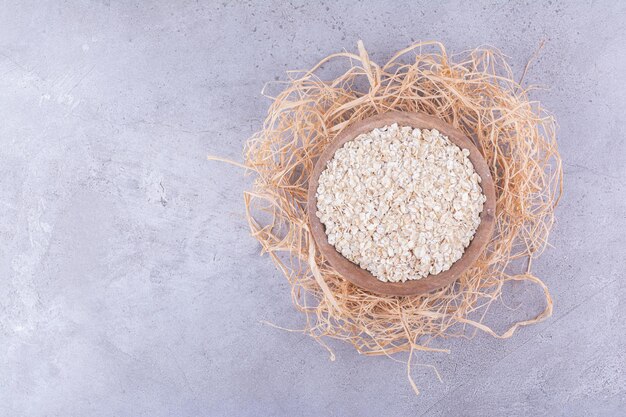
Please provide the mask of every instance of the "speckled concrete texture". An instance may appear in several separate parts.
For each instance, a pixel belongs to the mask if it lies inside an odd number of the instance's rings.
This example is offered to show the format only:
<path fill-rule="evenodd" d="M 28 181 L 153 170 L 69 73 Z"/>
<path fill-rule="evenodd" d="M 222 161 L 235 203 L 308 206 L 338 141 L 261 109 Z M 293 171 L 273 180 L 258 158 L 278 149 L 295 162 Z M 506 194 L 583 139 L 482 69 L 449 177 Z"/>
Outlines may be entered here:
<path fill-rule="evenodd" d="M 626 3 L 613 1 L 577 2 L 249 2 L 134 2 L 125 1 L 30 2 L 7 0 L 0 7 L 0 393 L 0 416 L 415 416 L 626 416 L 626 315 L 624 273 L 626 266 L 626 115 Z M 511 339 L 499 340 L 478 333 L 474 339 L 437 342 L 453 353 L 420 355 L 419 362 L 436 365 L 444 381 L 440 383 L 428 367 L 416 367 L 413 375 L 423 394 L 416 398 L 407 382 L 404 366 L 388 359 L 359 357 L 350 346 L 331 342 L 338 360 L 331 362 L 326 351 L 307 337 L 262 325 L 262 320 L 297 329 L 304 321 L 291 305 L 288 285 L 246 229 L 241 194 L 251 183 L 238 168 L 205 160 L 208 153 L 240 160 L 243 143 L 261 124 L 269 102 L 259 94 L 265 82 L 286 79 L 284 70 L 309 67 L 327 54 L 344 49 L 353 51 L 359 38 L 380 62 L 415 40 L 441 39 L 452 53 L 488 43 L 507 53 L 517 75 L 543 39 L 546 43 L 526 79 L 545 88 L 532 94 L 557 116 L 565 174 L 565 191 L 549 248 L 534 266 L 554 294 L 555 314 L 547 322 L 521 330 Z M 535 315 L 543 308 L 537 288 L 521 284 L 508 287 L 505 307 L 493 309 L 486 322 L 501 331 L 517 319 Z"/>

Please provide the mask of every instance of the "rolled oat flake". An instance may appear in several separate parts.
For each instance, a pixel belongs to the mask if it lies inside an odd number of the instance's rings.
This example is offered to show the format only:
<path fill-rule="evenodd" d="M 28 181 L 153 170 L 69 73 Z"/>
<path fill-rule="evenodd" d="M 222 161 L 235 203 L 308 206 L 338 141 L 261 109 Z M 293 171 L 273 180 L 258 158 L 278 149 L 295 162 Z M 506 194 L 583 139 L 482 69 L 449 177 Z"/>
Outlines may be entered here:
<path fill-rule="evenodd" d="M 480 216 L 486 199 L 480 186 L 481 180 L 468 157 L 470 152 L 454 144 L 437 130 L 420 130 L 393 124 L 361 135 L 343 145 L 329 162 L 320 176 L 317 192 L 317 215 L 324 225 L 328 240 L 344 257 L 372 273 L 377 279 L 387 282 L 401 282 L 418 279 L 448 270 L 461 257 L 471 241 L 480 223 Z"/>

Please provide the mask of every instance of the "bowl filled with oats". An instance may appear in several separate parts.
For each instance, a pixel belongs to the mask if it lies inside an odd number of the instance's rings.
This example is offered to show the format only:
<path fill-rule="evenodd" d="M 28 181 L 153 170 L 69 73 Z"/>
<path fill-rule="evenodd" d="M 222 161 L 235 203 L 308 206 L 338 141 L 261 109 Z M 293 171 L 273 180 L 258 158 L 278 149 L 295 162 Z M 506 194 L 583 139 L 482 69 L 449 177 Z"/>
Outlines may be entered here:
<path fill-rule="evenodd" d="M 315 165 L 308 187 L 308 212 L 312 235 L 322 255 L 341 276 L 366 290 L 385 295 L 414 295 L 427 293 L 451 284 L 470 268 L 484 250 L 492 236 L 495 219 L 495 190 L 489 168 L 476 146 L 460 131 L 441 120 L 422 113 L 389 112 L 362 120 L 346 128 L 327 146 Z"/>

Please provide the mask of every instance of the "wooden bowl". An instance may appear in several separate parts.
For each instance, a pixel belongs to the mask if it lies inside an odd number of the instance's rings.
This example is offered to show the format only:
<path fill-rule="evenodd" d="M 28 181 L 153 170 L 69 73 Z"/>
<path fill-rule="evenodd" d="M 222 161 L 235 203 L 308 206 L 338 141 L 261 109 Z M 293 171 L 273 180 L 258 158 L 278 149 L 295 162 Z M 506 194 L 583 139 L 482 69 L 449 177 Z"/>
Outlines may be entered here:
<path fill-rule="evenodd" d="M 491 238 L 495 221 L 495 192 L 493 180 L 486 162 L 474 144 L 462 132 L 439 119 L 422 113 L 396 112 L 389 112 L 362 120 L 351 125 L 338 135 L 333 142 L 329 144 L 317 161 L 310 179 L 308 191 L 308 215 L 312 235 L 322 255 L 338 273 L 353 284 L 375 293 L 402 296 L 424 294 L 451 284 L 460 277 L 463 272 L 473 265 Z M 470 150 L 469 158 L 476 172 L 481 178 L 481 187 L 486 198 L 480 218 L 481 222 L 471 242 L 460 259 L 455 262 L 450 269 L 435 275 L 429 275 L 421 279 L 402 282 L 381 282 L 368 271 L 351 262 L 342 255 L 328 242 L 324 227 L 317 215 L 317 202 L 316 193 L 321 172 L 326 168 L 327 163 L 344 144 L 360 135 L 397 122 L 399 126 L 409 126 L 422 129 L 436 129 L 461 148 Z"/>

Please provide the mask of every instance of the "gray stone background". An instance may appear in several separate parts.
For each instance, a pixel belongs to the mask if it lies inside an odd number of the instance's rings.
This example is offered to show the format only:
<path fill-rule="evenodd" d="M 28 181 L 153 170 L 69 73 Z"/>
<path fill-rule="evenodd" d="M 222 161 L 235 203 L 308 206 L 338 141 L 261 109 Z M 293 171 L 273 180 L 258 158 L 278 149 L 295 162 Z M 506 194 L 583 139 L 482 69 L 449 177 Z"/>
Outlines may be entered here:
<path fill-rule="evenodd" d="M 624 137 L 626 98 L 626 4 L 618 1 L 549 2 L 237 2 L 5 1 L 0 10 L 0 416 L 371 416 L 384 415 L 569 416 L 626 415 L 626 317 L 624 271 L 626 264 L 626 148 Z M 558 117 L 560 150 L 564 161 L 565 192 L 548 250 L 534 265 L 551 289 L 555 303 L 554 317 L 502 341 L 479 333 L 473 340 L 443 340 L 437 345 L 452 349 L 452 354 L 420 355 L 419 362 L 436 365 L 444 379 L 441 384 L 428 367 L 415 367 L 413 375 L 423 394 L 416 398 L 407 382 L 404 365 L 387 359 L 360 357 L 350 346 L 331 342 L 338 360 L 331 362 L 325 349 L 300 334 L 281 331 L 260 323 L 262 319 L 287 327 L 302 327 L 302 317 L 291 307 L 289 287 L 249 233 L 243 216 L 242 191 L 251 184 L 236 167 L 206 161 L 207 153 L 240 160 L 243 143 L 261 124 L 269 103 L 259 92 L 266 81 L 285 79 L 285 69 L 308 68 L 325 55 L 344 49 L 355 51 L 357 39 L 363 39 L 374 60 L 383 61 L 415 40 L 441 39 L 453 53 L 488 43 L 507 53 L 517 75 L 543 39 L 546 43 L 526 80 L 547 87 L 532 94 Z M 486 321 L 500 332 L 519 319 L 537 314 L 543 307 L 537 288 L 520 284 L 507 287 L 506 308 L 494 309 Z"/>

